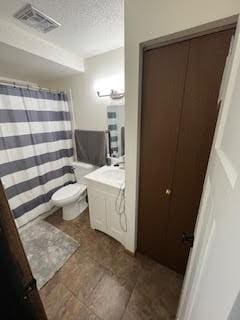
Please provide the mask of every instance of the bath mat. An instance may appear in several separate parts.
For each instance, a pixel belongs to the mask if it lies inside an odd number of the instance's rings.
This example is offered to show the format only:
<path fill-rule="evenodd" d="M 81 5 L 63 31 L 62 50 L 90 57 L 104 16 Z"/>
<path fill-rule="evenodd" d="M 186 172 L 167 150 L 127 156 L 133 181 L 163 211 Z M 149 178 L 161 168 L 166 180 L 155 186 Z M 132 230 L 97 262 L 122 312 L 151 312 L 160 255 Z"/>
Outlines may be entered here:
<path fill-rule="evenodd" d="M 44 286 L 64 264 L 72 254 L 76 251 L 80 244 L 74 240 L 60 230 L 43 220 L 41 220 L 23 229 L 22 232 L 20 229 L 20 236 L 27 256 L 32 270 L 33 275 L 37 282 L 38 289 Z"/>

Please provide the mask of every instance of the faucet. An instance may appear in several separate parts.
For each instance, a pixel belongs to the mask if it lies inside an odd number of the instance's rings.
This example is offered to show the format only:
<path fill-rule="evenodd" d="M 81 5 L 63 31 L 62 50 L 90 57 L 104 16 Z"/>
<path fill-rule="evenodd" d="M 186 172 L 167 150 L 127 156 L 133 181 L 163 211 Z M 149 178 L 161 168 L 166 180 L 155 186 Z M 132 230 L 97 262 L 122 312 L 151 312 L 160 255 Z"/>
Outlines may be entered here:
<path fill-rule="evenodd" d="M 119 166 L 119 169 L 125 169 L 125 156 L 120 157 L 119 159 L 115 164 L 115 166 Z"/>

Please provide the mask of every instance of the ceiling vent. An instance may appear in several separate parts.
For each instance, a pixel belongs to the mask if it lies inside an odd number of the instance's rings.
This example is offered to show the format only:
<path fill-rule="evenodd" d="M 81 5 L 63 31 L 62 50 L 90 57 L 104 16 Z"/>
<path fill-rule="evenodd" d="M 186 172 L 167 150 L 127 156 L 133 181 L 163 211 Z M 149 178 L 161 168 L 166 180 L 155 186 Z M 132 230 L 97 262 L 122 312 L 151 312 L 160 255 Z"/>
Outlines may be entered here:
<path fill-rule="evenodd" d="M 15 16 L 17 19 L 31 27 L 39 31 L 46 33 L 60 26 L 61 26 L 61 24 L 57 22 L 29 4 L 17 13 Z"/>

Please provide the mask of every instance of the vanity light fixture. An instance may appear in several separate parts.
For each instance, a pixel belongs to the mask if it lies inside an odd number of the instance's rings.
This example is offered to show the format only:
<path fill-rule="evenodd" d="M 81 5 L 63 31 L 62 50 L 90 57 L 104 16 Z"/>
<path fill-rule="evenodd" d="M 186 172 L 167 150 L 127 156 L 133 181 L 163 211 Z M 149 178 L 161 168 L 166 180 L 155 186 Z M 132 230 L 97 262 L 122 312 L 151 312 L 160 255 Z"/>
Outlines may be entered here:
<path fill-rule="evenodd" d="M 103 89 L 103 91 L 97 91 L 97 94 L 99 98 L 108 97 L 109 97 L 114 100 L 118 99 L 122 99 L 125 95 L 125 93 L 123 92 L 119 92 L 115 90 L 111 89 L 107 94 L 105 89 L 105 93 Z"/>

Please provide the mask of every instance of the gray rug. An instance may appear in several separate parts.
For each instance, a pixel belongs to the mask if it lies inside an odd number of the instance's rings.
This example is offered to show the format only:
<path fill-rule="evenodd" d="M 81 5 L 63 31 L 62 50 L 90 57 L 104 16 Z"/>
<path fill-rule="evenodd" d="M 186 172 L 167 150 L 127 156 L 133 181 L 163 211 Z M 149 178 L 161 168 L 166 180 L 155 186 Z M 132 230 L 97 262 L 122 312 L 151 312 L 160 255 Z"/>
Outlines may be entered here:
<path fill-rule="evenodd" d="M 20 231 L 20 235 L 34 276 L 37 281 L 37 285 L 39 289 L 45 285 L 64 264 L 72 254 L 76 251 L 80 244 L 74 240 L 60 230 L 45 221 L 41 220 L 27 227 Z"/>

